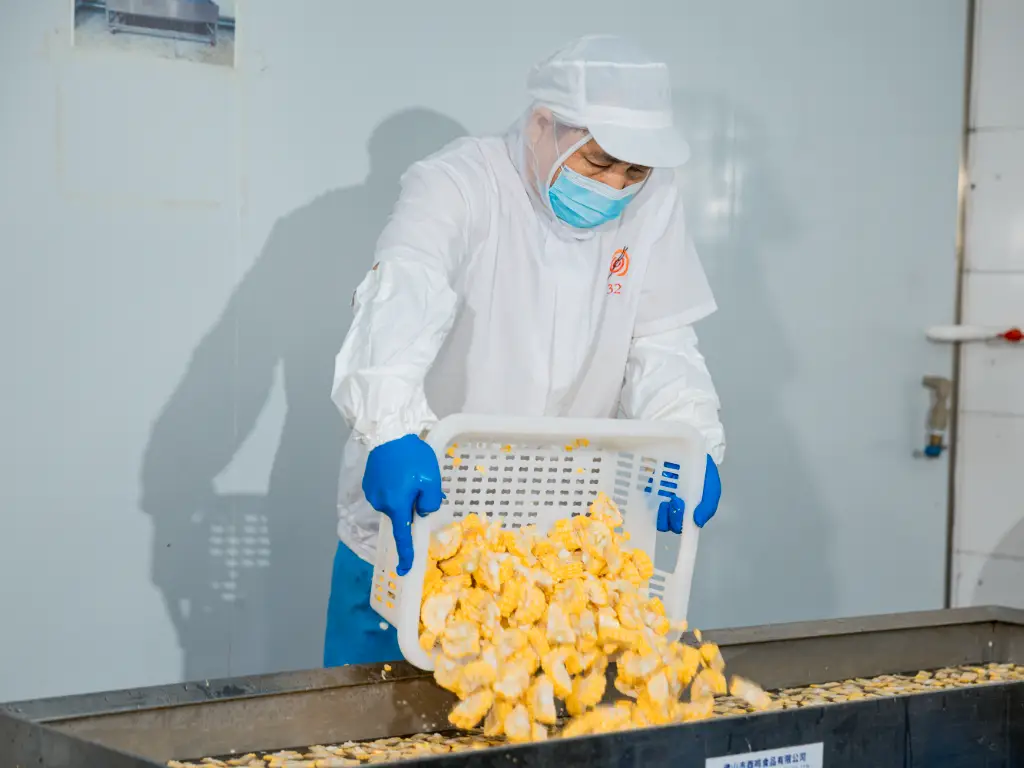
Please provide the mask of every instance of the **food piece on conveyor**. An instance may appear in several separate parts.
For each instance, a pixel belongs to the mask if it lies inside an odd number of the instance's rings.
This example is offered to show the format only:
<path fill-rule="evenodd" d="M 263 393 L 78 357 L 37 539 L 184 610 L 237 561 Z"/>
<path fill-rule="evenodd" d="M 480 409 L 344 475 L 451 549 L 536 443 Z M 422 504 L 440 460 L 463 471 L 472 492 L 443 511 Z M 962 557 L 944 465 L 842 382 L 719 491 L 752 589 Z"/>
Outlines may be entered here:
<path fill-rule="evenodd" d="M 733 676 L 730 682 L 729 693 L 734 697 L 740 699 L 756 710 L 760 710 L 767 709 L 771 704 L 771 700 L 770 696 L 755 684 L 741 677 Z"/>

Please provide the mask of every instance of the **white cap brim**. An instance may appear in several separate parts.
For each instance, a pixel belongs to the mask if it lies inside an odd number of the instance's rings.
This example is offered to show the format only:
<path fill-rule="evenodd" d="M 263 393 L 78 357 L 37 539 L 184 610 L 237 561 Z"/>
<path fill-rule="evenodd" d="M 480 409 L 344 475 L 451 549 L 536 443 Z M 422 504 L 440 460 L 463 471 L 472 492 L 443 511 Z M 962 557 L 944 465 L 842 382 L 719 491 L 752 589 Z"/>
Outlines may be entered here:
<path fill-rule="evenodd" d="M 602 149 L 617 159 L 629 163 L 656 168 L 674 168 L 685 164 L 690 156 L 690 146 L 673 126 L 652 128 L 628 127 L 605 123 L 603 124 L 590 124 L 586 127 Z"/>

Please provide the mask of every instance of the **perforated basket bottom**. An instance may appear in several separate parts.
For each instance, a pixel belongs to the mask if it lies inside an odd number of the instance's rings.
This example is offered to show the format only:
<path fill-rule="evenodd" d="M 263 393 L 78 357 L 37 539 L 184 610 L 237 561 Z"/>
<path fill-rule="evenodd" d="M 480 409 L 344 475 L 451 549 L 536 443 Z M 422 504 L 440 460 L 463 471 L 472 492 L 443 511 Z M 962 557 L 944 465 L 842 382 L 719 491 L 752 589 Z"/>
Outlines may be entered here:
<path fill-rule="evenodd" d="M 516 528 L 532 524 L 545 528 L 557 519 L 583 514 L 601 490 L 603 470 L 609 466 L 612 456 L 599 450 L 585 449 L 563 450 L 549 447 L 501 446 L 482 444 L 460 448 L 442 464 L 442 482 L 453 519 L 459 519 L 473 512 L 489 520 L 499 519 L 505 528 Z"/>

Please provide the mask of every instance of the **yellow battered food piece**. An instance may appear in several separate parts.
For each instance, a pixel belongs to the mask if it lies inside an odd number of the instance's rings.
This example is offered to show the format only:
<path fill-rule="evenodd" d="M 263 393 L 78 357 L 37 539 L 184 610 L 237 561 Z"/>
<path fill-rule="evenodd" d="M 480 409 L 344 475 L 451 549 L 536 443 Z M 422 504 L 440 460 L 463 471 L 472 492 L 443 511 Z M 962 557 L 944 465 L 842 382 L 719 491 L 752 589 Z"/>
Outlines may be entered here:
<path fill-rule="evenodd" d="M 688 645 L 671 638 L 686 630 L 685 624 L 673 627 L 659 598 L 647 596 L 646 587 L 655 570 L 651 558 L 641 550 L 628 548 L 619 510 L 605 494 L 598 495 L 585 515 L 560 520 L 543 536 L 532 526 L 510 530 L 471 514 L 435 533 L 430 546 L 419 628 L 420 643 L 435 659 L 435 681 L 461 699 L 449 719 L 454 726 L 468 730 L 482 722 L 485 736 L 519 742 L 548 738 L 555 723 L 558 699 L 572 718 L 561 733 L 566 737 L 712 717 L 715 697 L 729 693 L 721 654 L 715 644 Z M 753 708 L 766 708 L 770 701 L 765 693 L 748 681 L 734 681 L 733 695 Z M 607 686 L 606 670 L 611 662 L 618 664 L 615 688 L 629 700 L 602 706 Z"/>

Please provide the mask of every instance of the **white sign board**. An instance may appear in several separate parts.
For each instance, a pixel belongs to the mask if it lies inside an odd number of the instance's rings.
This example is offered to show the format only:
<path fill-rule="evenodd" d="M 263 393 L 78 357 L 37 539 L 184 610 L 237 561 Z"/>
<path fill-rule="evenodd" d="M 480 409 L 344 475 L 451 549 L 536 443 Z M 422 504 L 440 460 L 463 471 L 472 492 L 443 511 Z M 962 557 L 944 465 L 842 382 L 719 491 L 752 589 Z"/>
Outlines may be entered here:
<path fill-rule="evenodd" d="M 705 761 L 705 768 L 776 768 L 823 768 L 823 742 L 810 744 L 710 758 Z"/>

